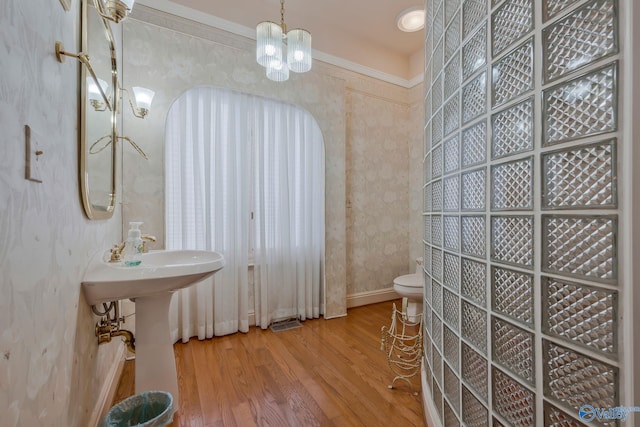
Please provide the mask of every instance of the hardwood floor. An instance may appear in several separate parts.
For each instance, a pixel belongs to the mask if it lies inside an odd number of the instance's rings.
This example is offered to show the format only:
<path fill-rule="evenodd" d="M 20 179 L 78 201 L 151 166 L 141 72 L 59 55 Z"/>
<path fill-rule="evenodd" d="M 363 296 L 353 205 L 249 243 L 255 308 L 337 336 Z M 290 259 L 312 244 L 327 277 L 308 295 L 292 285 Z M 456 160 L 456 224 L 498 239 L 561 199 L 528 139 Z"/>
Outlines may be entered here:
<path fill-rule="evenodd" d="M 178 343 L 174 345 L 180 394 L 180 411 L 175 415 L 173 427 L 197 426 L 296 426 L 424 426 L 421 398 L 405 382 L 396 382 L 397 388 L 392 390 L 387 388 L 394 376 L 389 368 L 384 352 L 380 350 L 380 329 L 391 322 L 392 302 L 387 302 L 350 309 L 347 317 L 329 320 L 321 319 L 305 321 L 302 327 L 276 333 L 252 327 L 247 334 L 236 334 L 203 341 L 192 339 L 186 344 Z M 114 404 L 134 393 L 134 362 L 126 362 L 124 371 L 120 380 Z M 413 380 L 414 390 L 420 389 L 419 374 Z"/>

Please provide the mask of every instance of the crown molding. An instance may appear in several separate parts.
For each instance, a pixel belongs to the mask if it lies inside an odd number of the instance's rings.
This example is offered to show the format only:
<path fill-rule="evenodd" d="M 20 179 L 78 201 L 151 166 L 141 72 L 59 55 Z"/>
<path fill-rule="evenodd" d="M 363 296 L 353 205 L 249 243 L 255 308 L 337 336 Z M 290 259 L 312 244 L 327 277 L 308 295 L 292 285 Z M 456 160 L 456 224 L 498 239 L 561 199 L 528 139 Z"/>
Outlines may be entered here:
<path fill-rule="evenodd" d="M 177 4 L 168 0 L 138 0 L 137 4 L 171 15 L 186 19 L 250 39 L 255 40 L 255 29 L 251 28 Z M 393 75 L 314 49 L 313 54 L 314 60 L 320 61 L 380 80 L 389 83 L 406 88 L 411 88 L 423 82 L 423 75 L 421 74 L 409 80 Z"/>

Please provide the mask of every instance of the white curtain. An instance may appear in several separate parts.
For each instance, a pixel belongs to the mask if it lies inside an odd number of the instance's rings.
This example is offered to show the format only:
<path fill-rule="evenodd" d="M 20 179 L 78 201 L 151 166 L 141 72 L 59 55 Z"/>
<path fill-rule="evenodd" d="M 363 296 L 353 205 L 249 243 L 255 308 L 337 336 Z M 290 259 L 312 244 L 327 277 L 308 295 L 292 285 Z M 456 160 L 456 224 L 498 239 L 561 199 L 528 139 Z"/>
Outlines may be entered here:
<path fill-rule="evenodd" d="M 316 122 L 308 112 L 293 106 L 228 90 L 211 88 L 196 88 L 186 92 L 172 105 L 167 119 L 165 161 L 166 249 L 202 249 L 219 251 L 225 256 L 226 266 L 211 278 L 176 293 L 172 301 L 170 312 L 173 339 L 185 342 L 193 336 L 203 339 L 239 331 L 248 332 L 249 294 L 248 277 L 249 253 L 254 250 L 254 305 L 256 324 L 265 328 L 274 320 L 290 317 L 313 318 L 323 313 L 324 267 L 324 152 L 322 136 Z"/>
<path fill-rule="evenodd" d="M 255 167 L 254 194 L 255 215 L 254 220 L 254 249 L 255 311 L 256 325 L 266 328 L 271 322 L 293 317 L 304 319 L 319 317 L 323 310 L 324 268 L 324 244 L 325 240 L 324 217 L 324 153 L 322 136 L 316 122 L 309 113 L 294 106 L 260 98 L 255 113 L 255 133 L 254 158 Z"/>
<path fill-rule="evenodd" d="M 198 88 L 185 92 L 172 106 L 167 118 L 165 162 L 166 249 L 199 249 L 220 251 L 225 257 L 226 265 L 212 277 L 176 293 L 173 298 L 170 311 L 173 339 L 186 342 L 193 336 L 203 339 L 239 331 L 248 332 L 248 253 L 249 201 L 246 195 L 249 184 L 249 114 L 251 99 L 246 95 L 209 88 Z"/>

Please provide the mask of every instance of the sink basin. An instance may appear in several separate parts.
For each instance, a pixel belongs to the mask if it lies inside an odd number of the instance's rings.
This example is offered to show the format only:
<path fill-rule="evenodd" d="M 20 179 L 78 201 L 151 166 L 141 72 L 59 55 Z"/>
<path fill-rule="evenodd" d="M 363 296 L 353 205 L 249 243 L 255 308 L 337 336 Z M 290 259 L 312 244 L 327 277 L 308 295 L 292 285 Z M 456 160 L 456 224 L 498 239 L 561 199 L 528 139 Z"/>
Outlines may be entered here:
<path fill-rule="evenodd" d="M 179 399 L 176 367 L 169 322 L 169 308 L 173 292 L 211 276 L 225 265 L 224 257 L 219 253 L 210 251 L 188 250 L 166 251 L 154 251 L 142 254 L 142 264 L 132 267 L 126 266 L 122 263 L 111 263 L 104 261 L 100 253 L 92 259 L 85 274 L 82 285 L 87 302 L 91 305 L 122 299 L 133 299 L 135 303 L 135 345 L 136 349 L 135 376 L 135 393 L 155 390 L 166 391 L 172 394 L 175 412 L 179 410 Z"/>
<path fill-rule="evenodd" d="M 153 251 L 142 254 L 142 264 L 132 267 L 126 266 L 122 263 L 110 263 L 103 260 L 100 253 L 90 262 L 82 283 L 86 300 L 91 305 L 117 300 L 143 297 L 161 293 L 170 292 L 186 287 L 213 274 L 224 266 L 224 257 L 218 252 L 194 250 L 168 250 L 164 251 Z"/>

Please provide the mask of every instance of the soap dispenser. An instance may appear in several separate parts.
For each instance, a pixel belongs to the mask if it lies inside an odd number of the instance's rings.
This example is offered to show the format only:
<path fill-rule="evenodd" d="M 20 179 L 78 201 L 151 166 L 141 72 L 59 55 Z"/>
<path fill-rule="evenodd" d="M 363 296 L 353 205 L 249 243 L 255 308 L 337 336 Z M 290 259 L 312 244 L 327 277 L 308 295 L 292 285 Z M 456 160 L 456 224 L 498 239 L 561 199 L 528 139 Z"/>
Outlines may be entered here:
<path fill-rule="evenodd" d="M 124 262 L 126 266 L 136 266 L 141 264 L 142 260 L 142 255 L 141 257 L 143 242 L 141 236 L 141 232 L 139 227 L 144 223 L 140 222 L 129 222 L 130 227 L 124 253 Z"/>

